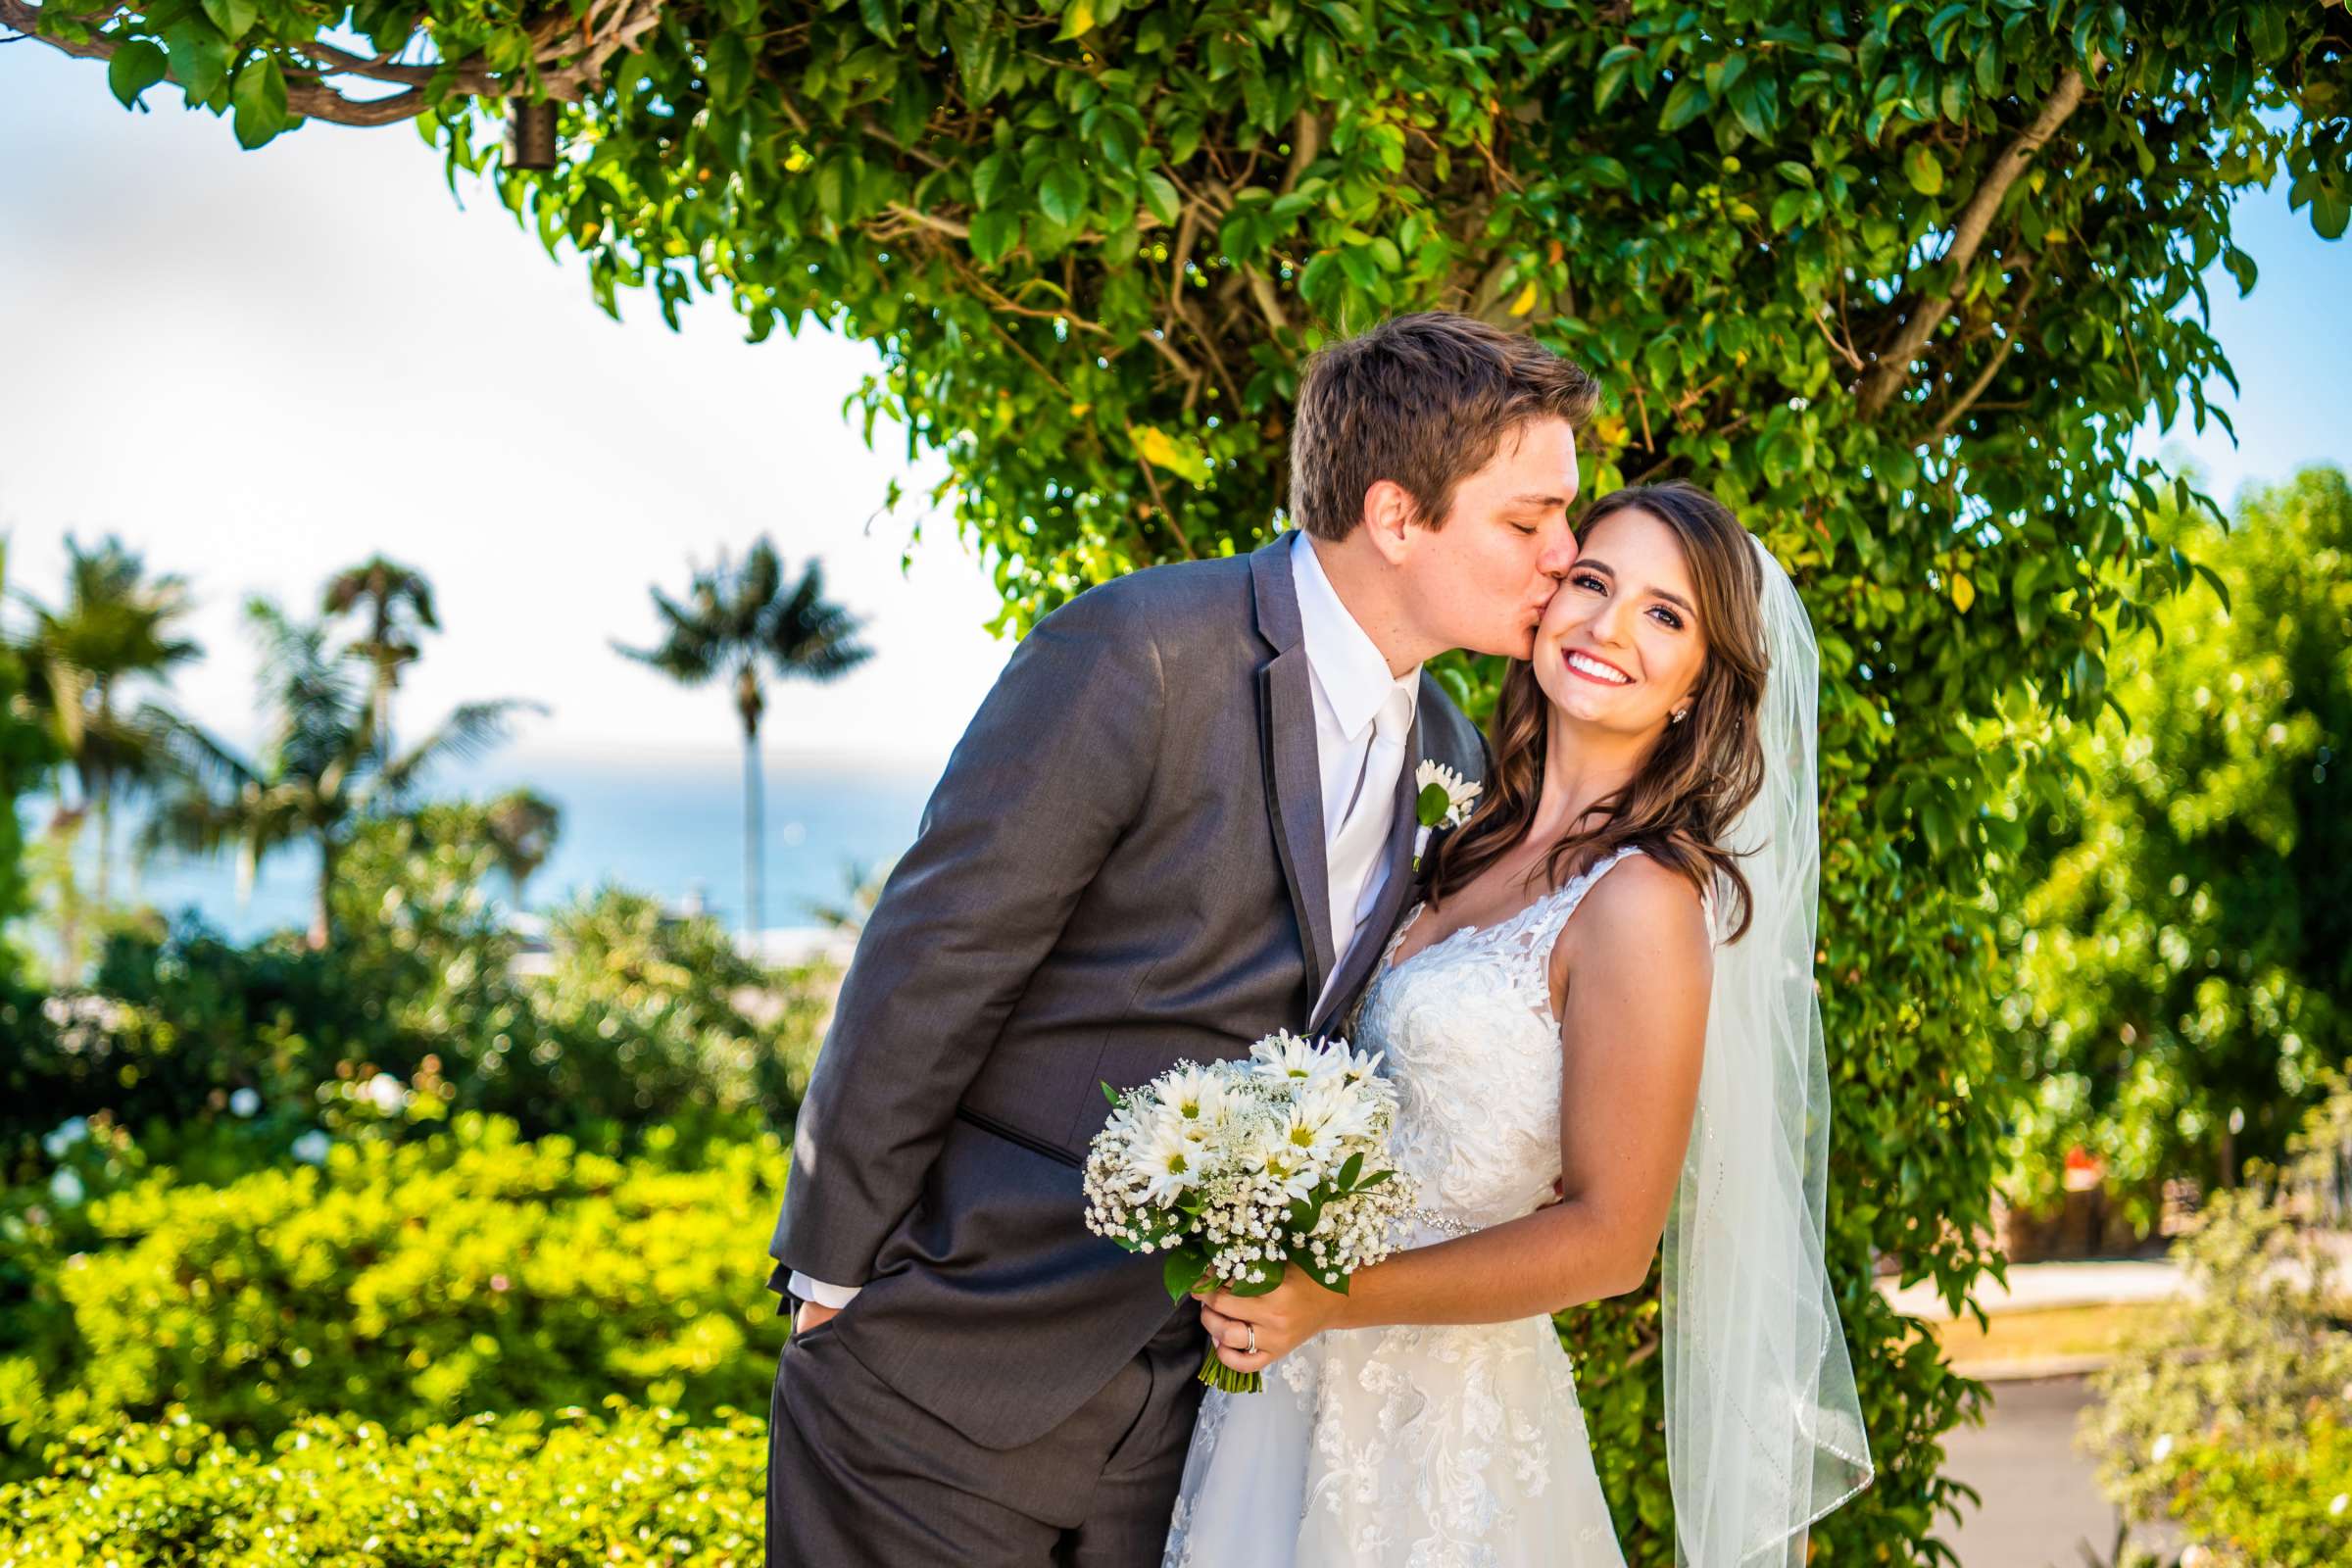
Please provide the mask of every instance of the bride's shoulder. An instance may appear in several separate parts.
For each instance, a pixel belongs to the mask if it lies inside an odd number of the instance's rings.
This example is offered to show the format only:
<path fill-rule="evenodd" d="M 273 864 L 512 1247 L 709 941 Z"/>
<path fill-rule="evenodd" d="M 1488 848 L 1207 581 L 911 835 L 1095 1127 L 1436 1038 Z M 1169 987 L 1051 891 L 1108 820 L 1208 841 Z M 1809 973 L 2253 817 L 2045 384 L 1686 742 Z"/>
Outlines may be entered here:
<path fill-rule="evenodd" d="M 1687 961 L 1701 966 L 1709 964 L 1712 947 L 1705 901 L 1689 878 L 1646 854 L 1626 853 L 1596 878 L 1560 935 L 1561 949 L 1641 960 L 1646 963 Z"/>

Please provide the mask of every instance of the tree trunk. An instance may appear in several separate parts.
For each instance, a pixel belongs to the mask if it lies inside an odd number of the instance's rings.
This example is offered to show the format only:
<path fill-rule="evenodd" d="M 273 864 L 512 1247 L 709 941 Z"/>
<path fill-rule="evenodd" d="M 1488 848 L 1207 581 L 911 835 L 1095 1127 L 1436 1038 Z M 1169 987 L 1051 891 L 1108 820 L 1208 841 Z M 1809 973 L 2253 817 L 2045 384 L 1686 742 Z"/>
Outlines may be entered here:
<path fill-rule="evenodd" d="M 111 894 L 112 815 L 112 774 L 101 773 L 97 781 L 94 805 L 97 844 L 97 860 L 94 884 L 94 902 L 101 911 L 108 906 Z"/>
<path fill-rule="evenodd" d="M 330 944 L 332 925 L 330 897 L 334 879 L 336 861 L 333 845 L 322 836 L 319 842 L 320 863 L 316 892 L 313 921 L 309 937 L 309 946 L 315 951 L 322 951 Z"/>
<path fill-rule="evenodd" d="M 757 725 L 747 723 L 745 738 L 745 818 L 744 862 L 745 892 L 744 930 L 757 942 L 763 923 L 762 847 L 763 839 L 763 791 Z"/>

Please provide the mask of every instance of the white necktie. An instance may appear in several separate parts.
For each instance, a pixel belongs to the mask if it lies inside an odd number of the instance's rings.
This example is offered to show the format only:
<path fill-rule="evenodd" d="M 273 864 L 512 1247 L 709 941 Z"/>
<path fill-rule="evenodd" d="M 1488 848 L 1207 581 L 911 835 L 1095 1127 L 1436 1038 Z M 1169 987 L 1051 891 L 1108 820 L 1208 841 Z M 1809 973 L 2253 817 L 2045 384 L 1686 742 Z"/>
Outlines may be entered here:
<path fill-rule="evenodd" d="M 1361 772 L 1339 830 L 1331 838 L 1327 858 L 1335 971 L 1343 965 L 1356 936 L 1359 923 L 1377 900 L 1384 880 L 1378 875 L 1395 815 L 1396 787 L 1411 726 L 1411 700 L 1401 688 L 1392 688 L 1377 713 Z"/>

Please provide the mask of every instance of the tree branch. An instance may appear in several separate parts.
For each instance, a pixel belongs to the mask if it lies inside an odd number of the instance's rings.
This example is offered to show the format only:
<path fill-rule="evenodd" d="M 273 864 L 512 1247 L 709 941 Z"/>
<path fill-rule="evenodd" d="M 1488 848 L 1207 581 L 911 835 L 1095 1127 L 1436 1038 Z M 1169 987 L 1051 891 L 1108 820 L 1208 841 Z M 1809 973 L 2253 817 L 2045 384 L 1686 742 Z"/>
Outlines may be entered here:
<path fill-rule="evenodd" d="M 1962 394 L 1942 414 L 1930 435 L 1929 445 L 1940 443 L 1984 393 L 2008 360 L 2027 319 L 2041 279 L 2037 270 L 2031 279 L 1995 351 Z"/>
<path fill-rule="evenodd" d="M 1960 215 L 1952 242 L 1941 260 L 1951 269 L 1951 281 L 1942 297 L 1917 302 L 1898 334 L 1863 379 L 1857 394 L 1858 409 L 1865 418 L 1875 418 L 1910 379 L 1910 366 L 1967 288 L 1967 272 L 2003 200 L 2025 169 L 2082 101 L 2086 82 L 2079 70 L 2069 67 L 2034 120 L 1999 156 Z"/>
<path fill-rule="evenodd" d="M 540 98 L 580 101 L 613 55 L 628 48 L 659 24 L 663 0 L 599 0 L 576 22 L 567 11 L 530 28 L 532 72 L 504 77 L 492 72 L 476 56 L 449 65 L 404 65 L 391 55 L 371 57 L 356 54 L 315 38 L 283 43 L 292 71 L 286 83 L 288 109 L 293 116 L 369 129 L 410 120 L 428 109 L 427 89 L 436 79 L 448 82 L 451 96 L 500 98 L 534 89 Z M 127 39 L 94 35 L 86 41 L 68 40 L 39 31 L 47 7 L 24 0 L 0 0 L 0 25 L 76 58 L 110 60 Z M 356 99 L 327 84 L 328 76 L 347 76 L 404 86 L 405 90 L 377 98 Z M 122 9 L 107 5 L 73 20 L 94 25 Z"/>

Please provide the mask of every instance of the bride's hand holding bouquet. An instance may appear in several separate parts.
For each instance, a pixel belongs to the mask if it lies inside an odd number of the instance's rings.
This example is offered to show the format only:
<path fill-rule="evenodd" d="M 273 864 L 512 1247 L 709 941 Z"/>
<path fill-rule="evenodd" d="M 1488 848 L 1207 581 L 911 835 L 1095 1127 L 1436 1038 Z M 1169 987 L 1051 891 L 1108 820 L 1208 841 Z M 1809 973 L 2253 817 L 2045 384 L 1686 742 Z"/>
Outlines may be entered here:
<path fill-rule="evenodd" d="M 1123 1095 L 1104 1085 L 1114 1112 L 1092 1144 L 1085 1175 L 1088 1228 L 1130 1250 L 1163 1255 L 1163 1282 L 1175 1301 L 1193 1293 L 1209 1298 L 1203 1321 L 1242 1340 L 1231 1348 L 1242 1358 L 1268 1364 L 1329 1321 L 1352 1272 L 1388 1257 L 1416 1199 L 1410 1180 L 1389 1166 L 1388 1142 L 1396 1111 L 1395 1088 L 1377 1073 L 1378 1057 L 1356 1054 L 1343 1041 L 1311 1042 L 1283 1031 L 1257 1042 L 1247 1060 L 1183 1064 Z M 1263 1385 L 1259 1370 L 1229 1367 L 1213 1343 L 1200 1371 L 1201 1382 L 1231 1392 L 1255 1392 Z M 1218 1299 L 1271 1298 L 1255 1328 L 1216 1311 Z"/>

